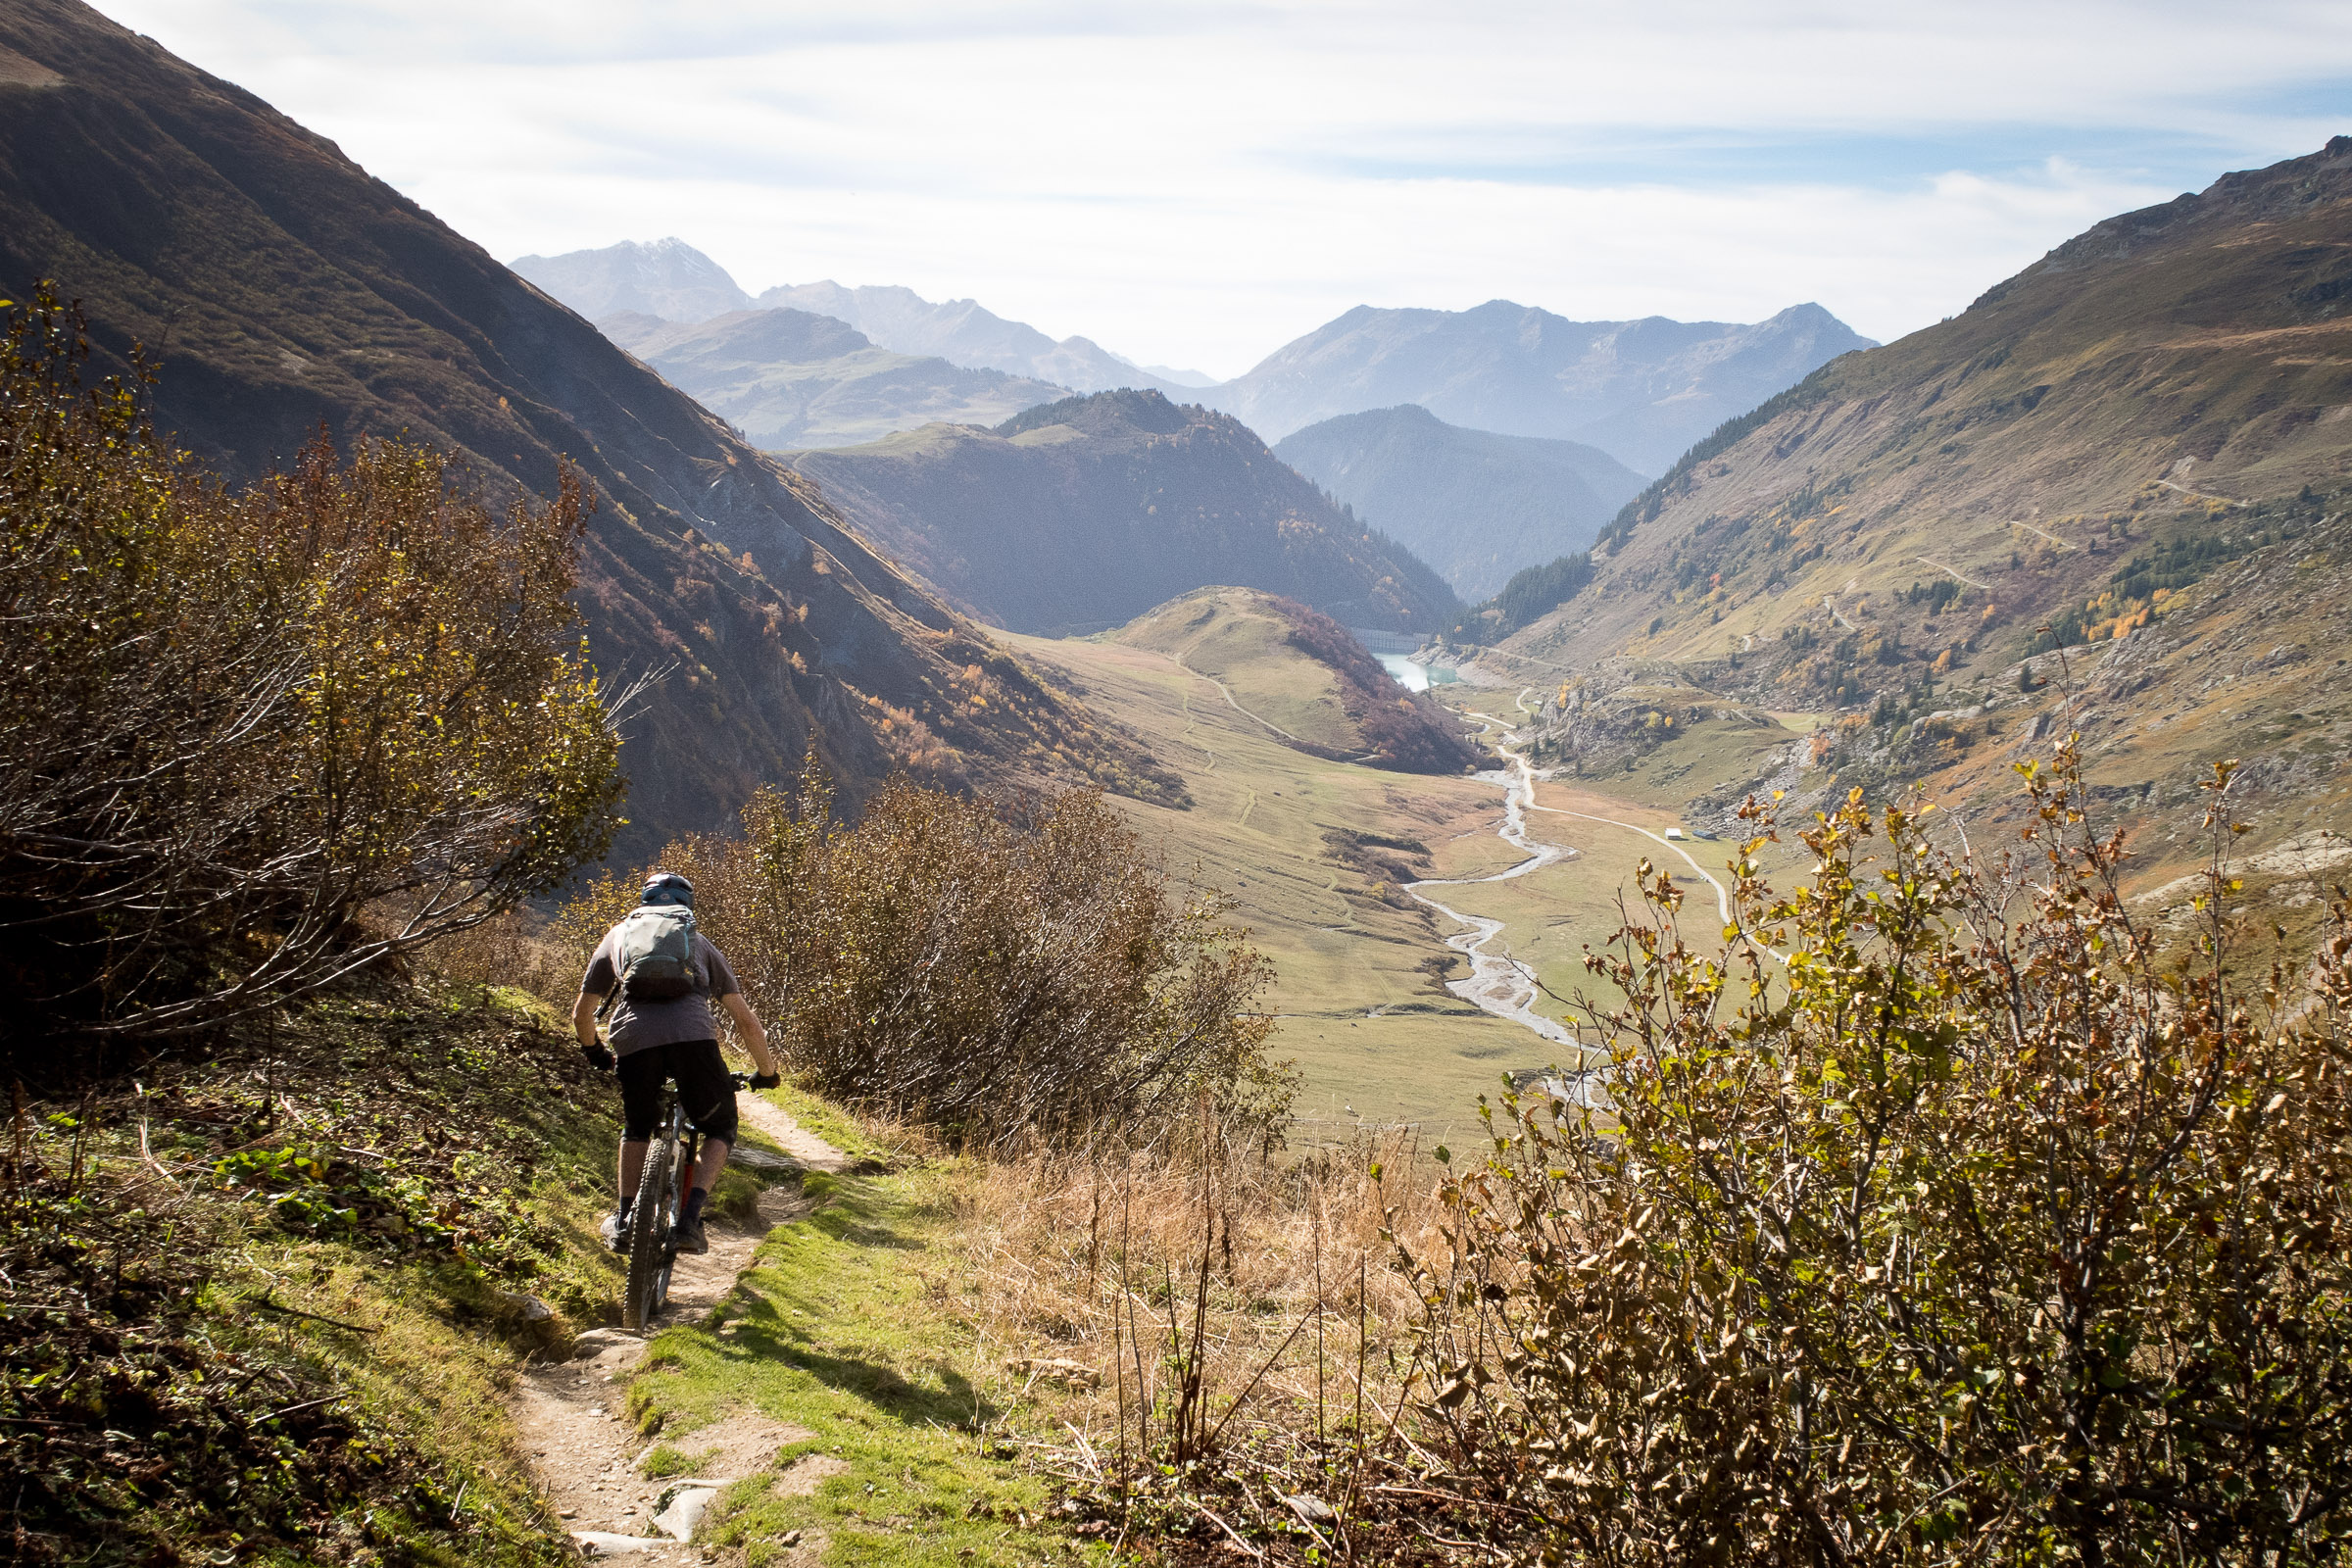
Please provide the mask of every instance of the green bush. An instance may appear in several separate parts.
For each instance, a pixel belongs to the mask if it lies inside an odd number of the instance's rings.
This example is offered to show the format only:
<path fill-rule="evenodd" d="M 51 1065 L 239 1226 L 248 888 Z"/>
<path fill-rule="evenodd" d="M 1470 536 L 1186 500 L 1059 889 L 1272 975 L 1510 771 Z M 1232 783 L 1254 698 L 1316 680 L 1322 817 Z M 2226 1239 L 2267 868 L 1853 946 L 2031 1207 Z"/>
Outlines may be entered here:
<path fill-rule="evenodd" d="M 1604 1111 L 1533 1096 L 1504 1100 L 1487 1158 L 1445 1182 L 1449 1256 L 1426 1258 L 1425 1352 L 1441 1374 L 1429 1399 L 1466 1494 L 1500 1493 L 1523 1543 L 1548 1560 L 1610 1564 L 2338 1561 L 2352 1524 L 2352 1331 L 2346 1241 L 2352 1234 L 2352 903 L 2342 903 L 2318 959 L 2235 977 L 2246 933 L 2229 913 L 2227 764 L 2212 782 L 2215 859 L 2195 933 L 2170 945 L 2124 902 L 2121 841 L 2091 834 L 2070 746 L 2053 775 L 2026 767 L 2033 814 L 2020 851 L 1993 864 L 1932 844 L 1922 812 L 1865 810 L 1858 793 L 1802 835 L 1818 865 L 1813 884 L 1778 901 L 1756 880 L 1755 839 L 1737 861 L 1740 917 L 1726 963 L 1685 944 L 1672 880 L 1645 876 L 1648 915 L 1591 964 L 1629 1000 L 1589 1019 L 1615 1042 Z"/>

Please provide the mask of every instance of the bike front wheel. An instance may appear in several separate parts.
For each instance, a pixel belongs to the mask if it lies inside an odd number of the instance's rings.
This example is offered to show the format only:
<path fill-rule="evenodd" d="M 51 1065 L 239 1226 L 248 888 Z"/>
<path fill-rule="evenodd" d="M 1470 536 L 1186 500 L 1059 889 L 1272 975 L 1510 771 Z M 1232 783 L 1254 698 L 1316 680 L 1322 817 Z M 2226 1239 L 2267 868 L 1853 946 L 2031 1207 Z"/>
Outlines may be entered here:
<path fill-rule="evenodd" d="M 669 1270 L 668 1248 L 673 1221 L 675 1142 L 664 1138 L 648 1149 L 630 1217 L 628 1240 L 628 1271 L 623 1309 L 623 1328 L 641 1333 L 662 1305 Z"/>

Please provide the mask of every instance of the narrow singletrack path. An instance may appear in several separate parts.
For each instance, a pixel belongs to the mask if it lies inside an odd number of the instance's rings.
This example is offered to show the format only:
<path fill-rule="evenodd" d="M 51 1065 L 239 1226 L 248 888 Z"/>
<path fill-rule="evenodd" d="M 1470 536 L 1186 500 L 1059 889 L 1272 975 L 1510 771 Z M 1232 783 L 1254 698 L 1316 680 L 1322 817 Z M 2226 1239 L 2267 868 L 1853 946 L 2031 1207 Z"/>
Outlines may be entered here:
<path fill-rule="evenodd" d="M 529 1465 L 565 1530 L 592 1555 L 623 1555 L 636 1563 L 700 1563 L 699 1547 L 656 1532 L 653 1519 L 684 1480 L 725 1483 L 760 1472 L 785 1443 L 806 1439 L 808 1433 L 743 1411 L 686 1435 L 679 1446 L 707 1456 L 693 1478 L 648 1481 L 636 1469 L 651 1445 L 636 1433 L 625 1408 L 625 1382 L 651 1337 L 601 1328 L 579 1336 L 571 1360 L 527 1363 L 516 1380 L 510 1406 Z M 745 1227 L 715 1216 L 707 1222 L 710 1252 L 678 1258 L 666 1306 L 655 1329 L 707 1314 L 732 1291 L 769 1228 L 803 1217 L 814 1204 L 795 1192 L 778 1187 L 760 1195 L 758 1221 Z M 740 1119 L 810 1168 L 837 1172 L 849 1165 L 846 1156 L 754 1092 L 737 1095 Z"/>

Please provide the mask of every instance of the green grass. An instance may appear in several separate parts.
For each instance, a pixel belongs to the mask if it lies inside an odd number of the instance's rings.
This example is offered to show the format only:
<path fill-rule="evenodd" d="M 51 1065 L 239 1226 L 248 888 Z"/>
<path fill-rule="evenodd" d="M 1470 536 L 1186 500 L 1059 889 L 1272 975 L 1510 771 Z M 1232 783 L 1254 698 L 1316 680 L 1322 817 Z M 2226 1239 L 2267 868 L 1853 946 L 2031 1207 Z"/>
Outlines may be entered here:
<path fill-rule="evenodd" d="M 1446 955 L 1447 926 L 1408 901 L 1382 902 L 1359 875 L 1327 853 L 1325 830 L 1346 827 L 1423 842 L 1447 876 L 1467 862 L 1497 870 L 1514 858 L 1491 831 L 1500 814 L 1500 791 L 1471 778 L 1404 774 L 1306 757 L 1232 710 L 1205 681 L 1187 675 L 1158 653 L 1110 643 L 1007 637 L 1027 657 L 1071 670 L 1085 685 L 1089 702 L 1141 733 L 1159 760 L 1181 774 L 1196 805 L 1186 812 L 1121 800 L 1117 803 L 1175 874 L 1222 888 L 1239 901 L 1237 915 L 1278 969 L 1267 1006 L 1280 1017 L 1272 1053 L 1297 1058 L 1306 1077 L 1303 1108 L 1349 1103 L 1378 1120 L 1468 1121 L 1503 1067 L 1525 1065 L 1534 1037 L 1432 988 L 1424 963 Z"/>
<path fill-rule="evenodd" d="M 1192 669 L 1225 684 L 1243 709 L 1302 740 L 1348 755 L 1362 751 L 1362 736 L 1342 708 L 1337 678 L 1332 671 L 1289 645 L 1290 625 L 1259 604 L 1263 597 L 1248 589 L 1209 589 L 1187 595 L 1108 635 L 1109 640 L 1173 656 Z M 1206 700 L 1221 702 L 1212 689 Z"/>
<path fill-rule="evenodd" d="M 771 1231 L 734 1292 L 707 1321 L 668 1330 L 656 1340 L 630 1389 L 630 1409 L 642 1428 L 662 1440 L 646 1463 L 672 1474 L 696 1452 L 695 1430 L 743 1409 L 808 1433 L 785 1445 L 769 1471 L 738 1482 L 704 1527 L 704 1540 L 741 1549 L 751 1567 L 785 1558 L 791 1532 L 805 1533 L 795 1561 L 947 1568 L 1074 1559 L 1082 1544 L 1043 1524 L 1051 1500 L 1045 1483 L 1014 1461 L 1026 1420 L 1004 1376 L 980 1362 L 976 1339 L 956 1310 L 954 1189 L 962 1167 L 950 1161 L 884 1176 L 808 1176 L 807 1191 L 822 1204 L 808 1217 Z M 842 1467 L 797 1496 L 780 1484 L 791 1465 L 812 1455 Z"/>
<path fill-rule="evenodd" d="M 536 1008 L 509 993 L 373 984 L 291 1010 L 270 1027 L 213 1042 L 210 1054 L 146 1063 L 142 1092 L 100 1094 L 61 1111 L 86 1127 L 77 1188 L 48 1211 L 14 1204 L 0 1230 L 11 1274 L 31 1299 L 79 1298 L 91 1304 L 64 1334 L 85 1396 L 31 1425 L 61 1449 L 13 1441 L 18 1522 L 38 1535 L 64 1529 L 87 1549 L 202 1557 L 232 1546 L 254 1561 L 310 1562 L 316 1541 L 422 1563 L 554 1563 L 569 1556 L 515 1446 L 505 1391 L 521 1360 L 617 1313 L 617 1268 L 594 1237 L 607 1193 L 616 1103 Z M 0 1402 L 21 1415 L 52 1399 L 36 1380 L 41 1345 L 18 1340 L 0 1357 Z M 52 1133 L 30 1142 L 25 1192 L 59 1192 L 73 1163 Z M 253 1463 L 239 1433 L 257 1433 L 285 1451 L 222 1487 L 222 1468 Z M 120 1458 L 95 1471 L 70 1459 L 82 1429 Z M 282 1151 L 311 1159 L 319 1179 L 271 1161 Z M 22 1484 L 42 1476 L 28 1514 Z M 530 1297 L 555 1310 L 534 1322 Z"/>
<path fill-rule="evenodd" d="M 1313 1140 L 1363 1122 L 1416 1122 L 1437 1139 L 1473 1125 L 1477 1096 L 1493 1092 L 1501 1072 L 1554 1062 L 1558 1049 L 1438 989 L 1425 965 L 1447 956 L 1451 925 L 1408 901 L 1388 905 L 1325 852 L 1323 830 L 1338 825 L 1420 842 L 1430 849 L 1429 877 L 1485 877 L 1522 858 L 1494 832 L 1503 812 L 1499 787 L 1471 778 L 1407 775 L 1306 758 L 1232 711 L 1211 688 L 1150 650 L 1110 642 L 1017 639 L 1025 654 L 1075 672 L 1094 704 L 1143 734 L 1157 756 L 1181 773 L 1197 805 L 1188 812 L 1121 803 L 1173 868 L 1227 890 L 1280 974 L 1268 1005 L 1280 1018 L 1273 1053 L 1294 1058 L 1303 1074 L 1299 1136 Z M 1660 845 L 1624 829 L 1536 813 L 1534 836 L 1577 847 L 1580 858 L 1511 882 L 1431 891 L 1451 907 L 1506 921 L 1503 943 L 1564 996 L 1594 984 L 1582 967 L 1583 944 L 1603 945 L 1621 922 L 1617 900 L 1643 855 L 1685 876 L 1690 869 Z M 1681 801 L 1792 737 L 1786 730 L 1708 722 L 1663 747 L 1627 778 L 1545 785 L 1540 799 L 1662 829 L 1679 821 Z M 1518 718 L 1514 692 L 1456 689 L 1445 695 L 1457 709 Z M 1712 892 L 1693 878 L 1694 932 L 1716 931 Z M 1731 845 L 1692 843 L 1693 858 L 1715 871 Z M 1794 866 L 1791 857 L 1767 855 L 1774 867 Z M 1558 1017 L 1566 1009 L 1546 1001 L 1537 1010 Z"/>

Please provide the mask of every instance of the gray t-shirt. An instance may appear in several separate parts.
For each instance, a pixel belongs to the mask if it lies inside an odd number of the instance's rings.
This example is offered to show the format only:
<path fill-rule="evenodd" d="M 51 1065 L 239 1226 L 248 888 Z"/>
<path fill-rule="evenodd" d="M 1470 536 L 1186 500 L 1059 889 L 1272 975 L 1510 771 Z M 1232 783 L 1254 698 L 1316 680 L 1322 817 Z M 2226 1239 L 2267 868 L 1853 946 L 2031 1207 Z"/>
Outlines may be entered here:
<path fill-rule="evenodd" d="M 622 1056 L 647 1048 L 717 1038 L 711 1001 L 740 992 L 739 983 L 717 948 L 698 933 L 694 939 L 694 961 L 701 989 L 682 998 L 664 1001 L 632 1001 L 625 994 L 616 999 L 607 1018 L 608 1037 L 614 1054 Z M 601 998 L 612 991 L 617 979 L 612 956 L 616 931 L 609 931 L 596 949 L 583 978 L 582 995 Z"/>

